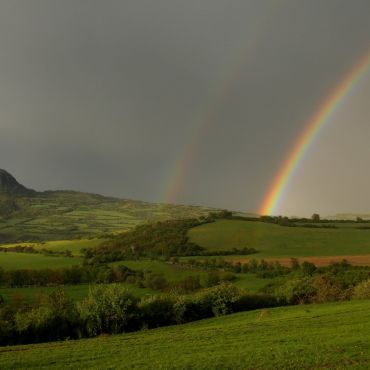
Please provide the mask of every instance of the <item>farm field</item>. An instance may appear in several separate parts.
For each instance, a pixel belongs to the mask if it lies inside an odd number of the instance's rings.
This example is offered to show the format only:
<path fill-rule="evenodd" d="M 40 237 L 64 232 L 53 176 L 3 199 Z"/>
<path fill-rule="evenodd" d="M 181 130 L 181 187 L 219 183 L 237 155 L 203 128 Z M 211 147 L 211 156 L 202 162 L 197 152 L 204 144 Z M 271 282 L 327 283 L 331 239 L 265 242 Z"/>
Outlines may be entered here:
<path fill-rule="evenodd" d="M 5 369 L 33 369 L 104 368 L 125 369 L 268 369 L 284 368 L 289 369 L 317 368 L 340 369 L 367 369 L 370 365 L 370 300 L 339 303 L 310 305 L 258 310 L 176 326 L 113 336 L 104 336 L 93 339 L 58 342 L 46 344 L 5 347 L 0 348 L 0 368 Z"/>
<path fill-rule="evenodd" d="M 76 239 L 74 240 L 57 240 L 41 242 L 19 243 L 13 243 L 0 245 L 0 247 L 8 248 L 18 246 L 27 246 L 32 247 L 37 250 L 41 250 L 43 249 L 58 252 L 63 252 L 69 250 L 75 256 L 82 256 L 81 249 L 86 248 L 91 248 L 95 247 L 104 241 L 104 239 Z"/>
<path fill-rule="evenodd" d="M 24 269 L 34 269 L 55 268 L 59 268 L 72 266 L 81 264 L 82 259 L 77 257 L 61 257 L 47 256 L 40 254 L 21 253 L 7 252 L 0 252 L 0 267 L 5 270 Z"/>
<path fill-rule="evenodd" d="M 351 228 L 347 223 L 346 227 L 333 229 L 325 228 L 285 227 L 270 223 L 234 220 L 218 220 L 215 222 L 202 225 L 194 228 L 189 231 L 190 240 L 211 251 L 227 250 L 234 248 L 241 248 L 245 247 L 258 249 L 258 253 L 248 256 L 248 258 L 291 257 L 322 256 L 340 256 L 363 255 L 370 255 L 370 230 L 362 229 L 355 229 L 355 222 Z"/>
<path fill-rule="evenodd" d="M 25 299 L 26 301 L 31 302 L 41 294 L 48 294 L 52 292 L 57 289 L 54 287 L 25 287 L 21 288 L 0 288 L 0 295 L 7 301 L 17 298 L 21 297 Z M 88 294 L 89 290 L 92 285 L 86 284 L 82 284 L 78 285 L 67 285 L 62 287 L 65 291 L 68 297 L 75 301 L 80 301 L 85 298 Z M 126 283 L 120 283 L 121 285 L 126 287 L 133 294 L 138 297 L 143 297 L 157 294 L 159 293 L 148 288 L 139 288 L 134 285 Z"/>
<path fill-rule="evenodd" d="M 113 265 L 124 265 L 134 270 L 145 271 L 154 273 L 159 274 L 163 274 L 164 277 L 170 281 L 178 281 L 183 279 L 189 276 L 193 276 L 198 275 L 202 278 L 206 275 L 206 271 L 201 269 L 187 268 L 169 264 L 163 261 L 153 260 L 139 260 L 135 261 L 129 260 L 113 263 Z"/>

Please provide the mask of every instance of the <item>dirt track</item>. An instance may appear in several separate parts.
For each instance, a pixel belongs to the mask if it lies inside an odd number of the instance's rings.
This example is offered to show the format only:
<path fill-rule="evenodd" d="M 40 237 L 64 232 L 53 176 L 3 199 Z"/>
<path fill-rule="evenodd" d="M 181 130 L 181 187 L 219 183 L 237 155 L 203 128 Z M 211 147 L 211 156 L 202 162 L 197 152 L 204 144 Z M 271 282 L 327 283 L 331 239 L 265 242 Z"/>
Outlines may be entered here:
<path fill-rule="evenodd" d="M 317 266 L 326 266 L 334 262 L 339 262 L 345 259 L 351 264 L 355 266 L 370 266 L 370 255 L 358 255 L 354 256 L 328 256 L 306 257 L 301 257 L 297 258 L 299 261 L 301 263 L 305 261 L 313 263 Z M 273 261 L 278 261 L 281 265 L 286 266 L 291 266 L 291 258 L 265 258 L 265 260 L 270 262 Z M 249 258 L 244 258 L 246 259 L 233 260 L 233 262 L 248 262 Z"/>

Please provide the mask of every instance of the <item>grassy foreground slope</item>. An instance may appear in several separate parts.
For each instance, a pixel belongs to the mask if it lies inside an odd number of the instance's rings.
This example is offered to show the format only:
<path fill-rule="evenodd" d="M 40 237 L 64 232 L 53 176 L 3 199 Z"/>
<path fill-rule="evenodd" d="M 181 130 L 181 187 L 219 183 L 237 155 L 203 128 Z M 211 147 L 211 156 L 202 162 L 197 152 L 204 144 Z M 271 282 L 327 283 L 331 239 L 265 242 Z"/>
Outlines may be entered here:
<path fill-rule="evenodd" d="M 114 336 L 106 336 L 94 339 L 35 345 L 8 347 L 0 348 L 0 368 L 5 369 L 64 369 L 68 368 L 81 369 L 205 369 L 274 369 L 278 368 L 301 369 L 307 368 L 354 369 L 367 369 L 370 365 L 370 301 L 354 301 L 342 303 L 300 306 L 255 311 L 206 320 L 185 325 L 158 329 Z"/>
<path fill-rule="evenodd" d="M 353 227 L 347 227 L 333 229 L 323 228 L 285 227 L 270 223 L 234 220 L 219 220 L 215 222 L 202 225 L 191 229 L 189 233 L 190 240 L 209 250 L 214 251 L 246 247 L 257 249 L 260 252 L 252 256 L 256 258 L 277 257 L 329 256 L 363 255 L 370 254 L 370 230 L 357 229 Z"/>

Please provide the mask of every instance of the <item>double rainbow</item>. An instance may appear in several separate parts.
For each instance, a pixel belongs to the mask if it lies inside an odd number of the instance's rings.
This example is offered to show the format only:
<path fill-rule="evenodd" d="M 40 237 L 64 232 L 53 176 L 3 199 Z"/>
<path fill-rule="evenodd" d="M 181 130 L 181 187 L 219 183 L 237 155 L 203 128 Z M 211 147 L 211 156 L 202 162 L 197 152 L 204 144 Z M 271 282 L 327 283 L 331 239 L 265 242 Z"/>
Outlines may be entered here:
<path fill-rule="evenodd" d="M 304 131 L 298 140 L 277 174 L 272 184 L 261 205 L 259 213 L 263 215 L 271 215 L 275 214 L 285 194 L 287 187 L 300 163 L 315 139 L 321 131 L 330 121 L 330 119 L 340 104 L 352 91 L 356 85 L 370 70 L 370 52 L 365 56 L 355 66 L 336 87 L 314 115 L 307 123 Z"/>

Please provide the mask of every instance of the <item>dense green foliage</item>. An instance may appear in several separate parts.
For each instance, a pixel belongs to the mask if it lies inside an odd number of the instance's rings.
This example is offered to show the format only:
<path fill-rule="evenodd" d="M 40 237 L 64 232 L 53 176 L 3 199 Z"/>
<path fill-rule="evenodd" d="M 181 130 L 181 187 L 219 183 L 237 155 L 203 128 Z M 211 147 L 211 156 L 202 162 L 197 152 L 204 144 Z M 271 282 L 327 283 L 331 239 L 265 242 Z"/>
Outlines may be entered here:
<path fill-rule="evenodd" d="M 34 302 L 14 301 L 10 303 L 1 298 L 0 326 L 3 326 L 0 343 L 7 344 L 58 339 L 62 339 L 66 336 L 75 337 L 93 336 L 103 333 L 116 333 L 182 323 L 220 315 L 263 307 L 281 306 L 287 304 L 304 304 L 348 300 L 352 298 L 367 298 L 369 294 L 369 268 L 352 266 L 345 261 L 319 268 L 308 262 L 301 264 L 293 258 L 291 268 L 283 268 L 277 264 L 264 261 L 253 261 L 243 264 L 234 264 L 216 258 L 214 264 L 209 264 L 210 260 L 197 261 L 198 266 L 201 262 L 210 269 L 204 284 L 211 288 L 203 288 L 198 276 L 190 276 L 174 284 L 169 284 L 163 276 L 153 273 L 145 274 L 141 271 L 134 271 L 125 266 L 87 266 L 57 271 L 29 271 L 23 277 L 25 282 L 43 278 L 49 279 L 56 276 L 69 284 L 91 281 L 108 283 L 127 282 L 136 283 L 151 289 L 166 291 L 166 295 L 160 295 L 139 301 L 123 286 L 115 284 L 92 287 L 89 296 L 76 306 L 64 293 L 52 292 L 47 300 L 43 299 Z M 236 275 L 242 272 L 252 272 L 256 273 L 275 272 L 274 276 L 284 276 L 283 280 L 276 280 L 274 284 L 267 285 L 260 294 L 249 293 L 228 282 L 236 279 Z M 18 278 L 20 277 L 20 270 L 0 273 L 0 279 Z M 63 328 L 56 337 L 50 337 L 48 327 L 51 331 L 57 321 Z M 55 308 L 55 298 L 61 300 L 62 308 Z M 37 281 L 46 285 L 48 280 L 42 281 Z M 192 295 L 183 295 L 191 291 Z M 47 305 L 52 304 L 52 309 Z"/>
<path fill-rule="evenodd" d="M 252 295 L 234 286 L 223 284 L 202 291 L 194 295 L 184 296 L 175 294 L 153 297 L 139 301 L 126 288 L 116 284 L 92 287 L 87 298 L 77 305 L 70 300 L 62 289 L 57 290 L 48 295 L 42 297 L 31 306 L 20 306 L 10 305 L 1 300 L 0 305 L 0 345 L 46 341 L 69 338 L 77 338 L 96 335 L 104 333 L 115 334 L 120 332 L 137 330 L 141 328 L 150 328 L 186 322 L 262 307 L 274 307 L 283 303 L 272 296 L 266 295 Z"/>
<path fill-rule="evenodd" d="M 85 255 L 86 260 L 90 263 L 101 263 L 110 262 L 133 258 L 138 258 L 144 256 L 149 256 L 154 257 L 158 256 L 187 255 L 197 255 L 204 250 L 194 243 L 189 242 L 187 232 L 193 227 L 201 224 L 201 222 L 195 219 L 189 219 L 187 220 L 172 220 L 161 222 L 145 224 L 138 226 L 132 231 L 121 234 L 93 249 L 86 250 Z"/>
<path fill-rule="evenodd" d="M 104 368 L 125 369 L 208 369 L 310 369 L 317 368 L 340 369 L 365 369 L 370 367 L 370 301 L 353 301 L 340 303 L 265 309 L 205 320 L 189 324 L 108 337 L 102 336 L 98 338 L 38 345 L 17 346 L 0 348 L 0 366 L 5 369 L 44 369 L 89 368 L 100 369 Z"/>
<path fill-rule="evenodd" d="M 7 287 L 43 286 L 70 285 L 76 284 L 99 283 L 122 282 L 126 281 L 129 277 L 134 278 L 138 275 L 142 278 L 142 272 L 137 272 L 130 269 L 125 266 L 109 266 L 103 265 L 101 266 L 76 266 L 57 269 L 39 269 L 35 270 L 25 269 L 3 270 L 0 267 L 0 286 Z"/>
<path fill-rule="evenodd" d="M 253 248 L 232 248 L 223 250 L 219 250 L 215 252 L 209 251 L 190 241 L 188 235 L 189 230 L 200 225 L 206 224 L 215 221 L 211 218 L 171 220 L 160 222 L 143 224 L 138 226 L 131 231 L 120 234 L 104 242 L 97 247 L 85 250 L 85 258 L 87 262 L 91 264 L 112 262 L 127 259 L 136 259 L 142 257 L 155 257 L 186 256 L 232 255 L 248 255 L 258 252 Z"/>

